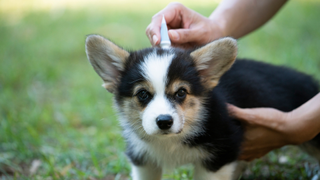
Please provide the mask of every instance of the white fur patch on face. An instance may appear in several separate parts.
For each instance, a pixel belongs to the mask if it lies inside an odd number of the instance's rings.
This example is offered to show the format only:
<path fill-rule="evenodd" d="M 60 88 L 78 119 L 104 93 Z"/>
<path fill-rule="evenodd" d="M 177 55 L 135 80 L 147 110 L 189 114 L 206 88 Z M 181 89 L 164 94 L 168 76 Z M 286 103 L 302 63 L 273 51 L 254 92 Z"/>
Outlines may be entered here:
<path fill-rule="evenodd" d="M 145 78 L 151 82 L 155 89 L 156 93 L 163 93 L 164 95 L 167 76 L 168 69 L 171 63 L 174 56 L 174 54 L 169 54 L 171 55 L 166 54 L 161 56 L 157 55 L 156 50 L 144 58 L 144 62 L 140 67 L 142 71 Z"/>
<path fill-rule="evenodd" d="M 183 119 L 182 117 L 182 121 L 174 108 L 167 98 L 165 93 L 168 69 L 174 56 L 174 54 L 157 55 L 156 50 L 149 55 L 145 57 L 144 62 L 140 67 L 142 72 L 144 76 L 152 85 L 155 91 L 153 98 L 149 103 L 145 109 L 141 114 L 142 124 L 144 129 L 147 134 L 152 135 L 160 133 L 161 131 L 157 125 L 156 118 L 160 115 L 168 115 L 172 116 L 173 120 L 173 126 L 167 131 L 170 133 L 177 133 L 182 129 Z"/>

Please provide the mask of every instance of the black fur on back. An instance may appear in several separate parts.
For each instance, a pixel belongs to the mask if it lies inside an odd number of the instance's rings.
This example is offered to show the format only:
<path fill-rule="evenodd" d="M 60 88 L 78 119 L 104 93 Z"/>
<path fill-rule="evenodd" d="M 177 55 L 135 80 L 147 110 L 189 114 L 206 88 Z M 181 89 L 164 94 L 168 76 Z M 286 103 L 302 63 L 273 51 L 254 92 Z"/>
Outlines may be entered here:
<path fill-rule="evenodd" d="M 260 62 L 247 60 L 238 59 L 230 70 L 221 77 L 220 84 L 214 89 L 217 91 L 223 92 L 223 96 L 226 98 L 226 102 L 233 104 L 242 108 L 263 107 L 272 107 L 287 112 L 292 110 L 298 107 L 310 99 L 319 92 L 318 85 L 312 77 L 289 68 L 285 67 L 276 66 Z"/>
<path fill-rule="evenodd" d="M 224 74 L 220 80 L 219 85 L 213 89 L 207 102 L 207 107 L 209 114 L 207 118 L 203 121 L 203 125 L 206 129 L 206 133 L 186 140 L 185 143 L 190 146 L 202 146 L 209 150 L 212 149 L 216 155 L 212 158 L 204 161 L 203 164 L 208 170 L 215 171 L 226 164 L 235 161 L 238 155 L 240 144 L 242 139 L 243 131 L 239 122 L 229 117 L 226 107 L 226 102 L 242 108 L 267 107 L 272 107 L 287 112 L 292 110 L 298 107 L 310 99 L 318 93 L 318 84 L 309 76 L 291 69 L 284 67 L 275 66 L 260 62 L 242 59 L 238 59 L 229 71 Z"/>

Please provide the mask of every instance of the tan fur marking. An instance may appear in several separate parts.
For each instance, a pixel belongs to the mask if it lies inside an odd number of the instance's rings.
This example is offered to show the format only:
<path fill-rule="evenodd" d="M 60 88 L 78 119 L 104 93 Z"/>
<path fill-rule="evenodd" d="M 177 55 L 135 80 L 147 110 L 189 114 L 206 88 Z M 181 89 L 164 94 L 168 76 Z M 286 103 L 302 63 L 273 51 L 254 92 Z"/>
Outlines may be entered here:
<path fill-rule="evenodd" d="M 149 81 L 145 81 L 147 82 L 143 82 L 136 85 L 133 89 L 133 94 L 137 94 L 139 90 L 144 89 L 151 93 L 152 94 L 154 94 L 155 91 L 153 86 L 152 85 Z"/>
<path fill-rule="evenodd" d="M 202 83 L 209 89 L 211 89 L 218 85 L 219 80 L 222 75 L 231 67 L 235 60 L 237 53 L 237 47 L 236 40 L 229 38 L 223 38 L 212 42 L 203 47 L 192 52 L 189 56 L 193 57 L 196 64 L 196 67 L 202 77 Z"/>
<path fill-rule="evenodd" d="M 184 125 L 185 127 L 189 127 L 195 124 L 197 120 L 197 118 L 201 109 L 201 104 L 202 100 L 198 97 L 196 97 L 192 95 L 187 95 L 186 99 L 184 101 L 181 105 L 181 109 L 183 112 L 185 120 L 185 124 Z M 190 106 L 190 104 L 191 103 L 194 105 Z"/>
<path fill-rule="evenodd" d="M 114 65 L 118 67 L 120 71 L 123 71 L 124 69 L 124 64 L 127 57 L 129 57 L 129 53 L 126 51 L 120 48 L 111 42 L 109 41 L 107 41 L 108 46 L 113 48 L 109 48 L 110 54 L 116 54 L 118 58 L 113 59 L 118 62 L 114 63 Z"/>
<path fill-rule="evenodd" d="M 144 137 L 146 134 L 144 130 L 143 131 L 141 116 L 140 118 L 140 113 L 145 109 L 139 105 L 137 98 L 126 98 L 125 100 L 124 98 L 124 103 L 122 107 L 121 108 L 129 121 L 129 123 L 132 128 L 140 137 Z"/>
<path fill-rule="evenodd" d="M 126 59 L 129 55 L 129 53 L 103 37 L 98 35 L 92 35 L 87 38 L 87 40 L 86 44 L 89 56 L 97 56 L 94 58 L 98 58 L 101 60 L 105 59 L 109 59 L 114 62 L 111 63 L 123 72 L 124 68 L 124 64 Z"/>
<path fill-rule="evenodd" d="M 192 99 L 190 100 L 186 103 L 186 108 L 190 108 L 190 109 L 194 107 L 196 105 L 196 101 L 195 103 Z"/>
<path fill-rule="evenodd" d="M 129 56 L 129 53 L 111 42 L 103 37 L 98 35 L 89 35 L 86 40 L 86 50 L 87 56 L 90 62 L 97 73 L 104 81 L 103 87 L 105 87 L 109 92 L 114 93 L 120 78 L 120 71 L 124 71 L 124 65 L 126 60 Z"/>
<path fill-rule="evenodd" d="M 191 91 L 191 87 L 190 87 L 191 85 L 187 82 L 179 80 L 174 81 L 173 83 L 169 84 L 169 85 L 166 89 L 166 93 L 169 94 L 174 94 L 181 88 L 182 88 L 186 89 L 187 93 L 190 93 Z"/>

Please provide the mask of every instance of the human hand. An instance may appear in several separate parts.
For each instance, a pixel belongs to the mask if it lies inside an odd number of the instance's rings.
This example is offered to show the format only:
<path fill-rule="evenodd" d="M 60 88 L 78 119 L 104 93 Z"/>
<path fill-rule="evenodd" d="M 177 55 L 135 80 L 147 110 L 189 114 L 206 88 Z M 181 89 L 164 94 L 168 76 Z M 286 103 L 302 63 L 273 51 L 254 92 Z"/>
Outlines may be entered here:
<path fill-rule="evenodd" d="M 159 45 L 161 37 L 160 36 L 160 31 L 162 19 L 164 14 L 166 20 L 169 31 L 168 32 L 170 40 L 171 40 L 172 46 L 176 46 L 186 48 L 202 45 L 224 36 L 217 22 L 213 21 L 186 7 L 180 3 L 170 3 L 169 5 L 159 12 L 153 16 L 151 22 L 146 29 L 146 33 L 150 41 L 153 46 Z"/>
<path fill-rule="evenodd" d="M 249 161 L 259 158 L 271 151 L 271 150 L 276 149 L 289 144 L 299 144 L 311 139 L 315 135 L 311 135 L 302 128 L 292 116 L 292 112 L 288 113 L 282 112 L 278 110 L 271 108 L 262 108 L 242 109 L 232 105 L 228 105 L 228 110 L 230 115 L 242 121 L 245 128 L 244 139 L 242 146 L 242 150 L 239 159 Z"/>

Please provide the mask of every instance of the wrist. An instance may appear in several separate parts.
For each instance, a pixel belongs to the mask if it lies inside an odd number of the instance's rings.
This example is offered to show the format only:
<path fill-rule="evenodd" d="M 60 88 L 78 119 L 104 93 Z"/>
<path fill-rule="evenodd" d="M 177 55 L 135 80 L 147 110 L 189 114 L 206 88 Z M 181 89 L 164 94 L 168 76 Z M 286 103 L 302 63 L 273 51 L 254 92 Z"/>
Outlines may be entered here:
<path fill-rule="evenodd" d="M 209 24 L 210 32 L 210 39 L 209 37 L 210 41 L 211 41 L 224 37 L 228 36 L 227 35 L 224 30 L 223 27 L 219 21 L 215 20 L 209 18 L 210 26 Z"/>
<path fill-rule="evenodd" d="M 287 144 L 291 144 L 293 145 L 300 144 L 300 140 L 301 141 L 296 135 L 298 133 L 294 132 L 297 130 L 293 130 L 292 132 L 291 128 L 296 126 L 296 121 L 292 115 L 292 112 L 285 112 L 281 118 L 281 123 L 279 127 L 279 130 L 282 134 L 283 132 L 283 141 Z M 297 128 L 292 128 L 295 129 Z"/>
<path fill-rule="evenodd" d="M 293 111 L 289 112 L 284 114 L 286 114 L 284 122 L 284 131 L 286 134 L 287 139 L 290 145 L 291 144 L 297 145 L 305 142 L 310 140 L 315 137 L 318 133 L 318 132 L 317 128 L 314 128 L 313 125 L 308 123 L 308 119 L 302 114 L 294 112 L 296 111 Z M 312 127 L 309 126 L 311 125 Z"/>
<path fill-rule="evenodd" d="M 234 28 L 238 22 L 238 20 L 236 20 L 234 13 L 235 13 L 233 8 L 229 6 L 231 5 L 230 4 L 226 2 L 221 2 L 220 4 L 213 12 L 209 17 L 210 20 L 214 22 L 219 29 L 222 34 L 223 37 L 230 36 L 234 38 L 238 38 L 233 35 L 235 35 Z"/>

